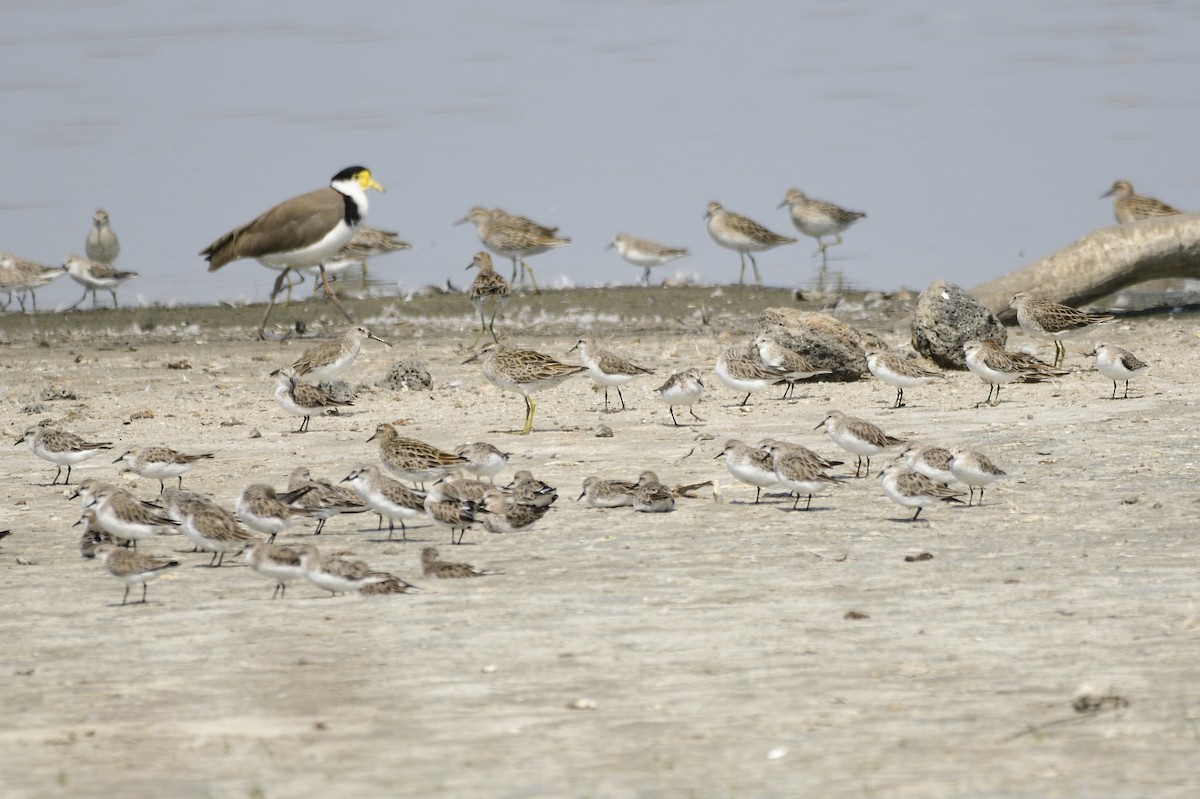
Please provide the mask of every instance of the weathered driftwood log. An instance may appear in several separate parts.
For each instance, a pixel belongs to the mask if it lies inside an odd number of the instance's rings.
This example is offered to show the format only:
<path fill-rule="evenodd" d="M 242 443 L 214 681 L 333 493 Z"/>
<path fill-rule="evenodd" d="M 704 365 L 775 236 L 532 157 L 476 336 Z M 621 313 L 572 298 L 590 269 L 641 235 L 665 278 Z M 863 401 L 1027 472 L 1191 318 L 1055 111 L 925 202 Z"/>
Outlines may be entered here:
<path fill-rule="evenodd" d="M 971 293 L 995 313 L 1002 311 L 1013 294 L 1024 290 L 1039 298 L 1075 307 L 1081 306 L 1131 285 L 1157 279 L 1182 277 L 1200 278 L 1200 214 L 1182 214 L 1175 216 L 1158 217 L 1096 230 L 1068 246 L 1025 267 L 972 289 Z"/>

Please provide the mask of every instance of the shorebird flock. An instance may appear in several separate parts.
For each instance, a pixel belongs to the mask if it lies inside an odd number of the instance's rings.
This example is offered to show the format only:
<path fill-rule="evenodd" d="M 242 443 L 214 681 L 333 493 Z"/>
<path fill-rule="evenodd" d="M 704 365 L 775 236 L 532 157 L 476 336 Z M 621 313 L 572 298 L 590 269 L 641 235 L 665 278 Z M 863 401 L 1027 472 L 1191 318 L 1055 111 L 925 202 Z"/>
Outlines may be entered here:
<path fill-rule="evenodd" d="M 498 483 L 512 456 L 494 442 L 470 441 L 448 448 L 404 435 L 391 423 L 379 423 L 342 473 L 321 478 L 302 465 L 290 471 L 284 489 L 260 480 L 246 485 L 233 509 L 183 487 L 183 476 L 216 460 L 211 452 L 182 453 L 160 443 L 128 445 L 117 459 L 130 473 L 160 482 L 158 497 L 143 499 L 118 484 L 88 477 L 71 496 L 80 501 L 81 554 L 94 558 L 125 585 L 122 605 L 138 583 L 145 602 L 148 583 L 179 566 L 180 560 L 136 552 L 137 545 L 165 534 L 182 534 L 215 570 L 239 553 L 252 573 L 273 582 L 273 597 L 285 598 L 288 585 L 302 580 L 329 594 L 409 594 L 421 589 L 400 576 L 333 553 L 322 554 L 311 542 L 334 519 L 372 513 L 405 543 L 412 524 L 445 529 L 452 547 L 480 533 L 506 534 L 531 529 L 556 508 L 558 490 L 524 469 Z M 886 497 L 914 514 L 946 504 L 983 505 L 984 491 L 1007 473 L 986 454 L 959 446 L 946 447 L 893 434 L 872 421 L 833 408 L 816 425 L 846 462 L 782 438 L 766 438 L 752 446 L 732 437 L 714 454 L 735 481 L 755 488 L 754 506 L 763 503 L 764 491 L 782 492 L 795 512 L 812 511 L 814 498 L 838 497 L 851 481 L 872 476 L 872 460 L 898 453 L 875 474 Z M 393 235 L 363 228 L 367 188 L 382 189 L 361 166 L 337 174 L 329 187 L 285 202 L 215 241 L 203 251 L 213 270 L 241 257 L 281 270 L 272 301 L 290 270 L 315 269 L 327 286 L 327 264 L 354 246 L 357 262 L 398 247 Z M 605 396 L 600 414 L 628 411 L 624 388 L 655 378 L 653 370 L 603 346 L 591 334 L 578 335 L 562 355 L 579 354 L 577 365 L 539 351 L 501 343 L 493 322 L 510 286 L 481 251 L 467 267 L 478 270 L 468 296 L 478 312 L 481 326 L 464 364 L 478 363 L 482 379 L 525 400 L 522 436 L 535 432 L 535 394 L 585 374 Z M 653 392 L 667 407 L 672 429 L 705 424 L 694 408 L 708 391 L 707 374 L 742 397 L 740 407 L 771 386 L 783 386 L 782 400 L 832 372 L 814 364 L 814 354 L 792 349 L 769 335 L 759 334 L 721 349 L 713 364 L 679 364 Z M 974 407 L 999 404 L 1002 385 L 1060 379 L 1066 352 L 1061 340 L 1110 322 L 1113 316 L 1086 312 L 1019 293 L 1010 298 L 1021 328 L 1032 338 L 1055 342 L 1053 364 L 982 339 L 964 344 L 965 365 L 988 386 L 988 397 Z M 308 434 L 314 415 L 324 423 L 354 407 L 354 396 L 339 396 L 332 381 L 352 366 L 367 340 L 392 346 L 363 325 L 355 324 L 271 373 L 277 407 L 302 421 L 293 435 Z M 639 513 L 670 513 L 718 479 L 687 485 L 664 485 L 655 472 L 643 470 L 637 477 L 590 475 L 577 498 L 595 509 L 629 508 Z M 473 222 L 486 249 L 511 260 L 514 274 L 536 281 L 524 258 L 570 243 L 553 229 L 496 209 L 474 208 L 461 222 Z M 58 468 L 49 485 L 71 484 L 72 468 L 116 445 L 51 427 L 34 426 L 15 441 Z M 935 391 L 949 376 L 897 351 L 870 348 L 862 353 L 869 374 L 895 390 L 891 412 L 907 407 L 905 391 Z M 65 269 L 91 292 L 111 291 L 130 277 L 98 259 L 114 260 L 120 249 L 105 212 L 98 211 L 87 240 L 88 260 L 71 255 Z M 864 215 L 814 200 L 793 188 L 784 197 L 797 229 L 817 240 L 820 252 L 841 241 L 840 233 Z M 758 268 L 753 253 L 793 241 L 711 203 L 706 217 L 712 238 Z M 1096 370 L 1113 382 L 1112 400 L 1129 398 L 1129 384 L 1149 368 L 1139 357 L 1113 344 L 1100 342 L 1093 350 Z M 647 270 L 687 253 L 620 235 L 612 243 L 625 258 Z M 437 550 L 426 546 L 419 557 L 422 577 L 462 578 L 498 575 L 495 571 L 442 560 Z M 1116 183 L 1118 214 L 1149 213 L 1125 181 Z M 311 525 L 310 537 L 276 543 L 277 536 Z M 488 333 L 492 340 L 476 351 L 474 346 Z M 18 268 L 9 255 L 0 268 Z M 375 238 L 354 242 L 369 230 Z"/>

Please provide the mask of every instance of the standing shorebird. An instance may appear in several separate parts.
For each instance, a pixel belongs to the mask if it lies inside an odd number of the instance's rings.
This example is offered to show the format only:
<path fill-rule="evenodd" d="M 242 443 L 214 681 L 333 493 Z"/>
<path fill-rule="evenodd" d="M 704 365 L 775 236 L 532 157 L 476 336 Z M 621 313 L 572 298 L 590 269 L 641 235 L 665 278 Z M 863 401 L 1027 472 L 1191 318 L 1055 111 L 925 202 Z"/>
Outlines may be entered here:
<path fill-rule="evenodd" d="M 169 561 L 120 549 L 116 545 L 106 543 L 95 546 L 94 555 L 111 575 L 119 579 L 126 586 L 121 605 L 126 604 L 129 591 L 132 586 L 139 583 L 143 585 L 143 597 L 138 604 L 145 604 L 148 583 L 160 577 L 165 571 L 179 566 L 179 561 Z"/>
<path fill-rule="evenodd" d="M 923 369 L 909 359 L 897 354 L 880 350 L 870 350 L 867 354 L 868 369 L 877 379 L 897 389 L 894 408 L 904 407 L 904 389 L 915 387 L 939 380 L 945 380 L 945 373 Z"/>
<path fill-rule="evenodd" d="M 512 282 L 517 282 L 517 269 L 519 263 L 521 271 L 521 282 L 528 276 L 535 293 L 540 293 L 533 271 L 526 262 L 524 258 L 546 252 L 552 249 L 570 244 L 572 240 L 556 236 L 557 228 L 550 228 L 539 225 L 523 217 L 510 215 L 500 209 L 487 210 L 481 207 L 473 207 L 466 216 L 454 224 L 462 224 L 468 222 L 475 224 L 478 237 L 485 248 L 498 256 L 511 259 L 513 266 Z"/>
<path fill-rule="evenodd" d="M 507 347 L 490 343 L 462 363 L 480 360 L 484 378 L 503 391 L 519 393 L 525 398 L 526 414 L 524 425 L 518 434 L 526 435 L 531 432 L 536 405 L 530 396 L 533 392 L 549 388 L 576 374 L 586 371 L 584 367 L 564 364 L 547 355 L 532 350 Z"/>
<path fill-rule="evenodd" d="M 1115 317 L 1111 315 L 1091 313 L 1037 298 L 1026 292 L 1019 292 L 1010 298 L 1010 306 L 1016 310 L 1018 323 L 1027 334 L 1034 338 L 1054 340 L 1055 354 L 1054 368 L 1060 367 L 1065 357 L 1065 349 L 1061 339 L 1081 332 L 1096 325 L 1112 321 Z"/>
<path fill-rule="evenodd" d="M 85 245 L 85 251 L 88 259 L 101 263 L 110 264 L 116 260 L 120 250 L 119 240 L 110 225 L 108 212 L 99 208 L 93 215 L 93 225 L 88 234 Z"/>
<path fill-rule="evenodd" d="M 160 495 L 165 489 L 165 479 L 173 477 L 178 478 L 178 487 L 182 488 L 182 478 L 198 461 L 215 457 L 210 453 L 205 453 L 193 455 L 181 453 L 170 448 L 157 446 L 131 447 L 112 463 L 124 462 L 127 469 L 142 477 L 160 480 Z"/>
<path fill-rule="evenodd" d="M 650 371 L 597 346 L 593 337 L 584 335 L 580 337 L 577 342 L 568 352 L 579 350 L 581 365 L 587 368 L 590 376 L 597 385 L 603 387 L 605 392 L 605 413 L 609 413 L 608 389 L 613 386 L 618 392 L 622 410 L 626 410 L 626 405 L 620 388 L 639 376 L 653 374 Z"/>
<path fill-rule="evenodd" d="M 1056 369 L 1034 357 L 1023 353 L 1005 351 L 993 339 L 973 340 L 963 343 L 966 366 L 989 386 L 989 394 L 983 402 L 977 403 L 976 407 L 986 404 L 998 405 L 1001 385 L 1017 381 L 1036 382 L 1065 375 L 1069 372 Z M 994 389 L 996 399 L 991 398 Z"/>
<path fill-rule="evenodd" d="M 86 288 L 80 300 L 71 306 L 68 310 L 78 307 L 87 297 L 90 292 L 93 299 L 93 309 L 98 302 L 96 292 L 101 289 L 109 291 L 112 296 L 114 309 L 118 306 L 116 290 L 123 282 L 138 276 L 137 272 L 117 270 L 109 264 L 91 260 L 75 255 L 69 255 L 64 261 L 63 267 L 73 280 Z"/>
<path fill-rule="evenodd" d="M 950 470 L 959 481 L 967 484 L 970 489 L 969 506 L 972 502 L 975 490 L 979 488 L 980 500 L 979 505 L 982 505 L 984 489 L 989 485 L 1008 473 L 997 467 L 985 454 L 965 449 L 957 448 L 951 451 L 951 457 L 948 465 Z"/>
<path fill-rule="evenodd" d="M 494 270 L 492 260 L 489 254 L 481 251 L 475 255 L 472 262 L 466 268 L 478 268 L 478 274 L 474 279 L 468 293 L 471 302 L 480 315 L 481 325 L 479 333 L 470 345 L 472 350 L 486 332 L 491 332 L 494 342 L 498 343 L 498 337 L 494 330 L 494 320 L 501 307 L 507 300 L 510 294 L 509 283 Z M 485 307 L 491 305 L 491 319 L 485 319 Z"/>
<path fill-rule="evenodd" d="M 1156 199 L 1135 194 L 1130 182 L 1118 179 L 1108 191 L 1101 195 L 1101 199 L 1114 196 L 1114 215 L 1118 223 L 1124 223 L 1159 216 L 1177 215 L 1182 213 L 1177 209 Z"/>
<path fill-rule="evenodd" d="M 378 467 L 373 465 L 363 465 L 352 472 L 340 482 L 349 482 L 352 488 L 374 513 L 380 516 L 379 528 L 384 518 L 388 519 L 389 531 L 388 540 L 392 540 L 395 522 L 401 523 L 403 540 L 407 541 L 405 522 L 425 515 L 424 506 L 424 495 L 381 473 Z"/>
<path fill-rule="evenodd" d="M 363 286 L 365 289 L 367 276 L 367 265 L 369 260 L 398 251 L 411 249 L 413 245 L 398 238 L 398 233 L 360 225 L 351 240 L 337 253 L 324 263 L 326 271 L 331 274 L 343 271 L 356 264 L 361 265 Z M 313 272 L 315 278 L 319 273 L 319 267 L 303 267 L 304 272 Z"/>
<path fill-rule="evenodd" d="M 695 368 L 690 368 L 684 371 L 672 374 L 665 383 L 654 390 L 661 400 L 667 404 L 672 421 L 675 427 L 680 426 L 674 414 L 674 406 L 686 406 L 691 416 L 698 421 L 705 421 L 694 412 L 693 405 L 703 397 L 705 389 L 700 370 Z"/>
<path fill-rule="evenodd" d="M 102 450 L 111 449 L 111 442 L 89 442 L 77 435 L 69 432 L 51 428 L 34 426 L 29 428 L 14 442 L 14 446 L 24 441 L 35 455 L 54 464 L 58 467 L 55 477 L 50 485 L 55 485 L 61 475 L 63 465 L 68 469 L 63 485 L 69 484 L 72 466 L 92 457 Z"/>
<path fill-rule="evenodd" d="M 353 406 L 353 401 L 337 399 L 327 390 L 316 384 L 301 381 L 291 369 L 283 369 L 277 374 L 274 393 L 277 404 L 287 413 L 303 418 L 296 433 L 305 433 L 309 428 L 311 415 L 324 413 L 331 408 Z"/>
<path fill-rule="evenodd" d="M 32 305 L 32 310 L 36 312 L 36 295 L 35 291 L 67 273 L 64 268 L 45 266 L 23 258 L 19 258 L 10 253 L 0 253 L 0 290 L 6 293 L 8 298 L 4 306 L 5 310 L 15 296 L 22 311 L 25 311 L 24 294 L 29 293 Z"/>
<path fill-rule="evenodd" d="M 829 247 L 842 244 L 841 233 L 867 214 L 863 212 L 851 211 L 831 203 L 807 197 L 802 191 L 794 188 L 787 191 L 784 199 L 778 207 L 788 206 L 794 226 L 803 234 L 817 240 L 818 248 L 814 255 L 819 253 L 824 258 Z M 822 243 L 822 236 L 834 235 L 835 241 L 827 243 Z"/>
<path fill-rule="evenodd" d="M 774 233 L 758 223 L 746 217 L 725 210 L 719 202 L 710 202 L 707 207 L 706 219 L 708 232 L 718 245 L 739 252 L 741 268 L 739 275 L 739 285 L 744 284 L 745 258 L 749 257 L 753 270 L 756 284 L 761 284 L 761 279 L 753 253 L 768 250 L 780 245 L 795 243 L 796 239 Z"/>
<path fill-rule="evenodd" d="M 831 374 L 831 370 L 821 369 L 813 365 L 806 357 L 784 346 L 767 334 L 762 334 L 755 339 L 754 344 L 764 367 L 780 372 L 781 381 L 787 384 L 782 399 L 786 399 L 794 393 L 796 383 L 820 375 Z"/>
<path fill-rule="evenodd" d="M 673 248 L 649 240 L 636 238 L 624 233 L 618 233 L 605 249 L 616 249 L 621 257 L 631 264 L 643 268 L 642 285 L 649 285 L 650 273 L 653 267 L 664 265 L 679 258 L 689 256 L 689 251 L 685 248 Z"/>
<path fill-rule="evenodd" d="M 391 347 L 392 345 L 361 325 L 353 325 L 335 339 L 324 342 L 305 351 L 290 365 L 297 377 L 304 377 L 317 382 L 332 379 L 350 365 L 358 357 L 364 339 L 372 339 Z M 276 377 L 282 370 L 270 373 Z"/>
<path fill-rule="evenodd" d="M 835 410 L 829 412 L 823 421 L 813 429 L 824 428 L 831 439 L 836 445 L 857 456 L 855 477 L 858 477 L 865 459 L 866 475 L 870 470 L 870 458 L 880 453 L 889 447 L 905 443 L 905 440 L 886 433 L 879 427 L 868 421 Z"/>
<path fill-rule="evenodd" d="M 891 463 L 879 473 L 883 489 L 888 498 L 903 506 L 916 508 L 914 515 L 909 521 L 916 521 L 922 509 L 935 506 L 940 502 L 963 504 L 959 498 L 962 492 L 937 483 L 925 475 L 910 471 L 901 463 Z"/>
<path fill-rule="evenodd" d="M 1113 381 L 1113 392 L 1111 398 L 1116 399 L 1118 381 L 1124 380 L 1125 384 L 1124 398 L 1128 398 L 1129 381 L 1135 379 L 1148 369 L 1149 365 L 1127 350 L 1112 344 L 1102 343 L 1097 345 L 1093 353 L 1096 359 L 1096 368 L 1103 375 Z"/>
<path fill-rule="evenodd" d="M 378 439 L 380 460 L 390 472 L 401 478 L 422 486 L 427 481 L 436 480 L 457 469 L 464 467 L 468 463 L 466 459 L 419 440 L 400 436 L 392 424 L 380 423 L 367 442 Z"/>
<path fill-rule="evenodd" d="M 290 270 L 310 266 L 319 267 L 326 293 L 346 318 L 353 320 L 341 305 L 328 282 L 323 263 L 341 251 L 352 239 L 368 212 L 367 189 L 383 190 L 364 166 L 351 166 L 334 175 L 329 186 L 282 202 L 250 222 L 220 237 L 199 253 L 209 262 L 209 272 L 215 271 L 230 262 L 251 257 L 268 268 L 280 270 L 258 333 L 263 336 L 269 314 Z"/>
<path fill-rule="evenodd" d="M 739 405 L 744 407 L 752 394 L 763 390 L 767 387 L 784 379 L 784 373 L 763 363 L 756 348 L 752 345 L 748 348 L 743 344 L 725 349 L 719 356 L 714 368 L 714 373 L 721 382 L 739 392 L 746 392 L 746 396 Z"/>

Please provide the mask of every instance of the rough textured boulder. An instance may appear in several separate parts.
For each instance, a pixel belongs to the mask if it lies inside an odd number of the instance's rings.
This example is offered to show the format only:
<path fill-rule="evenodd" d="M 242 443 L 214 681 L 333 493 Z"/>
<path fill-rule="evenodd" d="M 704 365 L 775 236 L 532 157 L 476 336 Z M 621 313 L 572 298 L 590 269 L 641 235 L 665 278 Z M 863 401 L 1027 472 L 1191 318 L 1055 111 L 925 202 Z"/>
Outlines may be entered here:
<path fill-rule="evenodd" d="M 432 390 L 432 378 L 424 362 L 417 360 L 402 360 L 396 362 L 390 369 L 385 377 L 376 384 L 380 387 L 395 390 Z"/>
<path fill-rule="evenodd" d="M 1176 277 L 1200 278 L 1200 214 L 1181 214 L 1126 223 L 1093 231 L 1076 242 L 1021 269 L 972 289 L 972 293 L 993 311 L 999 313 L 1005 309 L 1011 296 L 1024 290 L 1042 299 L 1077 307 L 1116 292 L 1127 286 L 1151 280 Z"/>
<path fill-rule="evenodd" d="M 943 281 L 934 281 L 919 295 L 913 314 L 911 339 L 913 348 L 943 368 L 966 369 L 962 344 L 971 339 L 994 339 L 1003 346 L 1007 338 L 1007 333 L 1003 325 L 988 308 L 957 285 Z"/>
<path fill-rule="evenodd" d="M 767 308 L 761 313 L 753 334 L 755 338 L 764 332 L 776 339 L 780 344 L 804 355 L 816 367 L 831 370 L 832 374 L 815 377 L 812 381 L 853 381 L 861 379 L 867 372 L 864 348 L 864 335 L 853 328 L 827 315 L 784 308 Z"/>

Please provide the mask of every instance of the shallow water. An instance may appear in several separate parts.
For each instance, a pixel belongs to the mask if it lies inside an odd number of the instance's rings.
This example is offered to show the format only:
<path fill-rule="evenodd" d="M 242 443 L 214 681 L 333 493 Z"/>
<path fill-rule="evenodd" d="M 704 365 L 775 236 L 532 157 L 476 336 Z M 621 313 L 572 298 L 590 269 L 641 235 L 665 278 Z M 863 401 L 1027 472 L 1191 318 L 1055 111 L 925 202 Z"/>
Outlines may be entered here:
<path fill-rule="evenodd" d="M 602 248 L 618 230 L 693 249 L 678 270 L 708 281 L 734 280 L 738 259 L 709 240 L 702 219 L 706 202 L 714 199 L 783 233 L 795 233 L 779 202 L 790 185 L 869 214 L 830 255 L 850 284 L 886 289 L 923 286 L 942 277 L 970 286 L 1013 269 L 1112 221 L 1110 201 L 1096 199 L 1117 177 L 1183 209 L 1200 208 L 1200 172 L 1182 158 L 1200 121 L 1195 42 L 1200 8 L 1182 2 L 820 2 L 731 6 L 718 2 L 523 2 L 518 5 L 321 3 L 302 0 L 287 4 L 90 2 L 0 3 L 6 23 L 0 53 L 5 190 L 0 199 L 0 248 L 52 264 L 81 249 L 93 209 L 105 206 L 123 243 L 119 266 L 142 273 L 119 293 L 123 302 L 211 302 L 264 298 L 275 274 L 246 261 L 209 275 L 197 252 L 217 236 L 288 197 L 320 186 L 346 164 L 365 163 L 390 191 L 373 196 L 369 224 L 399 231 L 416 249 L 376 262 L 371 274 L 388 283 L 468 282 L 466 267 L 479 245 L 471 226 L 451 226 L 474 204 L 498 205 L 560 227 L 574 244 L 531 260 L 543 285 L 632 283 L 641 273 Z M 816 275 L 812 241 L 807 239 L 759 257 L 765 282 L 779 286 L 810 284 Z M 39 307 L 70 304 L 81 292 L 68 279 L 42 291 Z"/>

